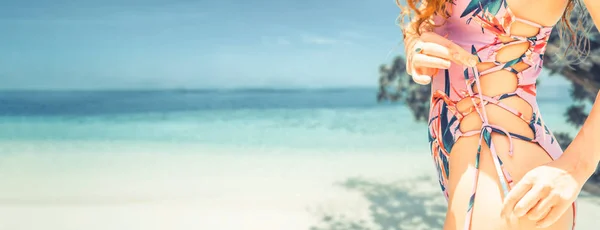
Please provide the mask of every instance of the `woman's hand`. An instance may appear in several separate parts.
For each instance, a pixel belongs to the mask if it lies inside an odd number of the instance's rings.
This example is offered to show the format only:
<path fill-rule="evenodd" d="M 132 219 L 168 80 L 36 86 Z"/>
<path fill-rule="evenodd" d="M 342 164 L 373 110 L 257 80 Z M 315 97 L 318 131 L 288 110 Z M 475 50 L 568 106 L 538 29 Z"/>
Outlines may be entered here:
<path fill-rule="evenodd" d="M 472 67 L 476 65 L 479 59 L 476 56 L 471 54 L 458 45 L 447 39 L 433 32 L 425 32 L 409 43 L 408 42 L 406 47 L 407 59 L 406 67 L 408 75 L 411 75 L 414 81 L 419 84 L 428 84 L 431 82 L 431 78 L 441 69 L 446 69 L 450 67 L 451 62 Z"/>
<path fill-rule="evenodd" d="M 576 170 L 572 164 L 560 158 L 543 166 L 535 168 L 527 173 L 508 194 L 504 201 L 503 209 L 500 216 L 508 220 L 513 215 L 520 218 L 525 216 L 531 220 L 536 221 L 538 227 L 543 228 L 550 226 L 558 220 L 568 209 L 576 199 L 588 177 L 586 173 Z"/>

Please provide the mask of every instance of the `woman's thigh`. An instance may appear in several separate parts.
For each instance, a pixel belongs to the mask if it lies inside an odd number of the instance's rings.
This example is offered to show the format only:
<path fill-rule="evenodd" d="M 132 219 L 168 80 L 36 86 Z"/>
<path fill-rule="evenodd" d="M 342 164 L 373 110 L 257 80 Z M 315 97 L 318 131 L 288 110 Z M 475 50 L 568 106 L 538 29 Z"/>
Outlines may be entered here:
<path fill-rule="evenodd" d="M 518 229 L 537 229 L 534 221 L 522 218 L 512 223 L 517 223 L 510 225 L 500 218 L 503 195 L 500 185 L 500 179 L 497 174 L 489 148 L 483 143 L 480 158 L 479 171 L 471 225 L 471 229 L 475 230 Z M 479 142 L 479 137 L 462 137 L 455 144 L 450 155 L 449 166 L 450 172 L 448 185 L 450 201 L 444 230 L 463 229 L 470 197 L 473 190 L 475 175 L 475 165 L 476 152 Z M 492 134 L 492 141 L 500 158 L 516 183 L 522 178 L 525 173 L 537 166 L 547 163 L 552 160 L 544 150 L 537 144 L 513 139 L 514 149 L 514 156 L 507 156 L 509 143 L 507 137 L 499 134 Z M 572 228 L 573 220 L 573 210 L 569 209 L 553 226 L 546 229 L 557 230 L 566 230 Z"/>

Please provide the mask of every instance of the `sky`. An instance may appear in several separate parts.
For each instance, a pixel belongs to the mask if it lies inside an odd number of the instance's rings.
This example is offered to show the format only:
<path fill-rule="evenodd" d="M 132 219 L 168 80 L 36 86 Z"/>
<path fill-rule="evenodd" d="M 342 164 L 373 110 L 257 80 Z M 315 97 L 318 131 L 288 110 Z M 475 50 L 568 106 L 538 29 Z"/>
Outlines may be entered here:
<path fill-rule="evenodd" d="M 0 6 L 0 89 L 152 89 L 270 87 L 287 88 L 309 87 L 314 88 L 376 86 L 379 66 L 389 62 L 403 51 L 401 43 L 402 34 L 395 21 L 399 11 L 393 0 L 305 0 L 301 1 L 281 0 L 103 0 L 28 0 L 2 0 Z"/>

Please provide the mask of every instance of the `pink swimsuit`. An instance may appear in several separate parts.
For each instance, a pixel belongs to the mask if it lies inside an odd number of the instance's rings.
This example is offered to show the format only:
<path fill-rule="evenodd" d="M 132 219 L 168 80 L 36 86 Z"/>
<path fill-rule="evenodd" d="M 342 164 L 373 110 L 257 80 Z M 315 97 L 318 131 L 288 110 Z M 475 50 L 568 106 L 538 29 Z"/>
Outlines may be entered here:
<path fill-rule="evenodd" d="M 498 156 L 491 138 L 491 133 L 497 133 L 506 136 L 510 143 L 508 156 L 512 156 L 513 150 L 513 139 L 536 143 L 544 149 L 552 159 L 557 159 L 563 152 L 553 135 L 543 123 L 536 100 L 536 80 L 542 68 L 543 57 L 546 45 L 553 27 L 546 27 L 518 18 L 512 13 L 504 0 L 456 0 L 450 11 L 450 16 L 443 25 L 435 29 L 436 33 L 446 37 L 473 54 L 478 56 L 481 62 L 494 63 L 495 67 L 479 72 L 477 69 L 454 64 L 447 70 L 441 71 L 432 80 L 432 100 L 429 119 L 429 139 L 433 158 L 438 172 L 440 184 L 445 195 L 448 200 L 447 186 L 449 171 L 448 159 L 454 143 L 461 137 L 479 135 L 479 145 L 475 163 L 476 172 L 473 181 L 473 188 L 465 223 L 465 230 L 470 230 L 472 212 L 479 171 L 479 160 L 481 152 L 481 145 L 485 144 L 489 147 L 505 197 L 512 185 L 512 179 Z M 534 134 L 534 139 L 525 136 L 509 132 L 502 127 L 489 123 L 484 105 L 492 103 L 520 118 L 530 127 Z M 482 92 L 480 84 L 480 78 L 487 74 L 502 70 L 506 70 L 516 74 L 518 81 L 517 89 L 513 92 L 492 96 L 474 92 Z M 529 43 L 530 47 L 522 56 L 505 63 L 497 62 L 496 57 L 499 50 L 505 46 L 520 43 Z M 530 119 L 526 118 L 521 112 L 504 104 L 502 100 L 511 97 L 518 97 L 529 103 L 534 111 Z M 462 118 L 472 113 L 477 113 L 483 122 L 480 129 L 461 133 L 459 126 Z M 511 25 L 517 21 L 539 28 L 539 32 L 536 36 L 526 37 L 511 34 Z M 463 99 L 469 97 L 474 106 L 469 112 L 460 112 L 457 107 L 457 103 Z M 527 64 L 528 68 L 520 72 L 512 68 L 514 65 L 521 62 Z M 502 42 L 499 37 L 512 37 L 514 41 Z"/>

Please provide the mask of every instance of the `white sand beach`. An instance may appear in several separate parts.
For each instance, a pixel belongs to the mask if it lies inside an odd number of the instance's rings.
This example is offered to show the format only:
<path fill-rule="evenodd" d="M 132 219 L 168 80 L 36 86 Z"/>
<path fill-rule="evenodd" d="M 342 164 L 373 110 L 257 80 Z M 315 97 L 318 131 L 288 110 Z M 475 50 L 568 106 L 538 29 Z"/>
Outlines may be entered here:
<path fill-rule="evenodd" d="M 5 230 L 118 230 L 122 229 L 217 230 L 287 230 L 329 229 L 323 220 L 348 224 L 366 222 L 361 225 L 379 227 L 399 223 L 405 227 L 396 229 L 439 229 L 445 207 L 437 182 L 433 180 L 434 170 L 428 154 L 349 152 L 326 152 L 284 149 L 255 149 L 213 148 L 191 145 L 128 145 L 124 143 L 40 142 L 32 144 L 27 142 L 1 142 L 0 163 L 0 229 Z M 600 198 L 583 193 L 579 203 L 578 230 L 597 230 L 596 220 L 600 219 Z M 372 220 L 375 214 L 381 220 Z"/>

